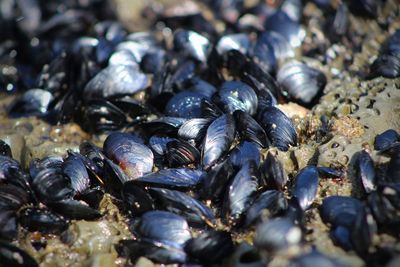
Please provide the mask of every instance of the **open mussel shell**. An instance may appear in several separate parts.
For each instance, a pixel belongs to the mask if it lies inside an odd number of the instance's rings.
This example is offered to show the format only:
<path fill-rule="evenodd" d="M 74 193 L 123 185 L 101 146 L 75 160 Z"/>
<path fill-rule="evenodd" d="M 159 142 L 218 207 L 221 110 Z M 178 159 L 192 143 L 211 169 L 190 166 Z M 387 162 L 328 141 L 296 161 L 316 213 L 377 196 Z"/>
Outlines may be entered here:
<path fill-rule="evenodd" d="M 288 147 L 297 145 L 297 134 L 292 122 L 282 111 L 275 107 L 271 106 L 264 109 L 263 113 L 259 113 L 257 120 L 261 126 L 262 126 L 266 133 L 273 146 L 276 146 L 280 151 L 286 151 L 290 148 Z"/>
<path fill-rule="evenodd" d="M 290 61 L 281 67 L 278 72 L 277 77 L 277 81 L 281 84 L 289 99 L 290 99 L 302 105 L 307 106 L 314 104 L 322 93 L 327 81 L 325 75 L 321 72 L 302 63 L 295 61 Z"/>
<path fill-rule="evenodd" d="M 235 124 L 234 120 L 232 116 L 228 114 L 224 114 L 218 118 L 213 121 L 209 126 L 204 140 L 202 154 L 202 164 L 204 169 L 207 170 L 220 160 L 228 151 L 235 137 Z"/>
<path fill-rule="evenodd" d="M 146 146 L 137 142 L 137 141 L 131 134 L 125 133 L 116 132 L 111 134 L 106 138 L 103 149 L 106 156 L 110 159 L 122 169 L 130 179 L 134 179 L 152 171 L 153 165 L 153 159 L 154 157 L 152 151 Z"/>
<path fill-rule="evenodd" d="M 161 188 L 150 188 L 149 191 L 152 196 L 156 199 L 156 203 L 158 207 L 180 215 L 185 218 L 190 223 L 201 225 L 207 224 L 211 226 L 215 225 L 216 221 L 212 211 L 201 202 L 180 191 L 172 190 Z"/>

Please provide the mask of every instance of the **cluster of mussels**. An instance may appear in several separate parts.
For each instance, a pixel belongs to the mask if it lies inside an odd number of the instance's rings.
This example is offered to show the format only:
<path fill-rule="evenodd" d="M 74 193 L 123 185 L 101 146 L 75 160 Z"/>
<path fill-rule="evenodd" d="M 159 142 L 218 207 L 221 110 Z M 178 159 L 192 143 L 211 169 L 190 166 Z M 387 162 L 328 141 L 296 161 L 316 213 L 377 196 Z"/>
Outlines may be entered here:
<path fill-rule="evenodd" d="M 110 195 L 127 221 L 133 238 L 115 244 L 116 251 L 134 264 L 142 256 L 158 263 L 198 264 L 206 266 L 229 262 L 241 242 L 239 237 L 254 232 L 253 245 L 237 261 L 254 266 L 265 266 L 277 253 L 288 252 L 288 266 L 346 266 L 338 260 L 314 250 L 305 250 L 307 229 L 305 218 L 317 195 L 319 176 L 343 177 L 343 170 L 312 165 L 302 168 L 290 179 L 273 149 L 287 151 L 298 145 L 298 137 L 292 121 L 277 105 L 290 100 L 307 108 L 313 107 L 318 101 L 327 82 L 324 73 L 294 58 L 301 49 L 306 32 L 301 24 L 304 4 L 299 0 L 278 1 L 273 5 L 267 1 L 260 1 L 251 8 L 246 8 L 243 1 L 206 1 L 216 20 L 224 22 L 225 29 L 222 33 L 199 12 L 169 15 L 154 12 L 154 31 L 129 33 L 115 18 L 107 1 L 59 1 L 11 0 L 0 4 L 0 67 L 0 88 L 21 93 L 8 109 L 9 116 L 38 116 L 51 123 L 77 122 L 86 132 L 108 134 L 101 149 L 87 140 L 79 146 L 79 151 L 69 151 L 65 157 L 53 156 L 32 160 L 27 171 L 12 157 L 10 148 L 5 142 L 0 142 L 0 266 L 37 266 L 36 261 L 27 253 L 13 244 L 21 230 L 59 236 L 63 241 L 71 220 L 96 220 L 102 217 L 99 206 L 105 194 Z M 324 199 L 320 209 L 322 220 L 331 226 L 331 236 L 335 243 L 346 250 L 353 250 L 368 264 L 384 265 L 397 254 L 394 248 L 374 247 L 372 240 L 378 230 L 398 237 L 400 218 L 400 139 L 397 131 L 389 130 L 376 137 L 375 148 L 390 159 L 384 171 L 376 169 L 367 148 L 361 151 L 357 165 L 360 181 L 366 193 L 359 198 L 331 196 Z M 325 28 L 332 43 L 344 40 L 352 44 L 351 49 L 361 49 L 351 40 L 359 38 L 348 31 L 349 16 L 376 18 L 382 5 L 380 1 L 357 0 L 335 3 L 319 0 L 314 1 L 327 16 Z M 370 77 L 382 76 L 392 78 L 400 76 L 400 29 L 387 40 L 375 62 L 371 66 Z M 47 244 L 35 244 L 38 251 Z"/>

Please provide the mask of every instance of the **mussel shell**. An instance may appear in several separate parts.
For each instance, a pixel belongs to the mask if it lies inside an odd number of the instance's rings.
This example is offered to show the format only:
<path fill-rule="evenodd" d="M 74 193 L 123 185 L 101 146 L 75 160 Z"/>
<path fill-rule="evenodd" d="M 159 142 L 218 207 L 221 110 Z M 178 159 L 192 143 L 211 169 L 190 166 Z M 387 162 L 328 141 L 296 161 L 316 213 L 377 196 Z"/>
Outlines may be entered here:
<path fill-rule="evenodd" d="M 163 241 L 167 241 L 182 245 L 191 238 L 191 233 L 188 225 L 186 220 L 182 217 L 173 213 L 164 211 L 155 210 L 144 213 L 141 217 L 137 226 L 135 230 L 141 238 L 147 238 L 151 240 L 163 242 Z"/>
<path fill-rule="evenodd" d="M 282 66 L 279 70 L 277 75 L 277 79 L 287 94 L 288 98 L 300 104 L 305 106 L 309 106 L 313 104 L 318 98 L 321 94 L 325 86 L 327 81 L 325 75 L 321 72 L 317 70 L 299 62 L 295 61 L 291 61 Z"/>
<path fill-rule="evenodd" d="M 234 245 L 230 233 L 225 231 L 208 231 L 204 232 L 195 238 L 189 240 L 185 245 L 185 251 L 189 256 L 192 259 L 205 265 L 208 265 L 221 263 L 222 260 L 230 255 L 234 252 Z"/>
<path fill-rule="evenodd" d="M 260 148 L 258 144 L 251 142 L 244 141 L 244 142 L 239 143 L 230 153 L 228 158 L 234 167 L 240 169 L 245 163 L 249 161 L 253 161 L 256 165 L 258 167 L 260 163 Z"/>
<path fill-rule="evenodd" d="M 31 89 L 27 91 L 18 99 L 11 105 L 8 111 L 10 115 L 15 116 L 30 116 L 35 115 L 39 116 L 47 113 L 50 104 L 54 99 L 53 95 L 48 91 L 41 89 Z"/>
<path fill-rule="evenodd" d="M 202 118 L 195 118 L 190 120 L 189 120 L 182 124 L 178 131 L 178 136 L 183 139 L 186 140 L 195 140 L 197 144 L 198 143 L 201 143 L 206 133 L 208 127 L 212 121 L 210 120 L 212 119 Z"/>
<path fill-rule="evenodd" d="M 350 2 L 350 6 L 349 7 L 352 13 L 362 16 L 370 18 L 376 18 L 380 9 L 380 2 L 382 1 L 366 0 L 355 0 Z"/>
<path fill-rule="evenodd" d="M 177 140 L 174 138 L 172 138 L 164 136 L 155 136 L 157 135 L 150 137 L 149 141 L 149 145 L 152 150 L 156 155 L 163 156 L 166 154 L 167 150 L 167 144 L 172 141 Z"/>
<path fill-rule="evenodd" d="M 266 158 L 263 164 L 262 164 L 260 168 L 260 172 L 261 176 L 268 187 L 276 188 L 277 189 L 282 191 L 288 180 L 287 174 L 286 174 L 282 164 L 278 159 L 276 156 L 271 153 L 268 153 Z"/>
<path fill-rule="evenodd" d="M 71 183 L 69 179 L 63 175 L 62 170 L 49 168 L 41 170 L 33 179 L 32 187 L 38 198 L 45 203 L 50 202 L 60 201 L 71 197 L 75 194 L 71 186 Z"/>
<path fill-rule="evenodd" d="M 275 84 L 271 85 L 271 84 L 265 84 L 265 81 L 261 81 L 253 76 L 249 74 L 245 73 L 243 78 L 242 76 L 242 81 L 245 82 L 254 88 L 257 94 L 258 98 L 258 105 L 257 114 L 263 112 L 266 107 L 275 106 L 278 104 L 276 97 L 271 91 L 273 89 L 278 91 L 279 87 L 276 81 L 270 81 L 270 83 L 274 82 Z M 274 79 L 271 76 L 270 79 Z"/>
<path fill-rule="evenodd" d="M 9 170 L 12 169 L 16 169 L 16 170 L 21 168 L 19 162 L 15 160 L 10 157 L 4 155 L 0 155 L 0 181 L 3 180 L 7 180 L 9 175 Z"/>
<path fill-rule="evenodd" d="M 230 160 L 226 159 L 226 160 L 216 164 L 205 174 L 204 179 L 202 190 L 202 197 L 205 199 L 210 199 L 214 201 L 219 201 L 222 197 L 222 195 L 226 189 L 226 187 L 234 172 L 234 170 Z"/>
<path fill-rule="evenodd" d="M 288 266 L 289 267 L 304 267 L 311 266 L 338 267 L 346 267 L 349 265 L 343 264 L 340 260 L 333 258 L 329 257 L 323 254 L 316 250 L 313 250 L 312 252 L 298 256 L 292 259 Z"/>
<path fill-rule="evenodd" d="M 68 228 L 68 224 L 64 218 L 49 211 L 49 210 L 37 208 L 26 208 L 19 212 L 19 223 L 30 231 L 38 231 L 44 233 L 51 233 L 55 234 L 60 233 Z"/>
<path fill-rule="evenodd" d="M 235 119 L 237 130 L 242 140 L 253 142 L 264 148 L 268 147 L 271 144 L 264 130 L 258 123 L 255 119 L 245 112 L 240 110 L 236 110 L 233 115 Z"/>
<path fill-rule="evenodd" d="M 170 137 L 176 136 L 178 130 L 183 123 L 187 121 L 188 120 L 184 118 L 174 117 L 170 117 L 164 116 L 164 117 L 148 122 L 143 123 L 139 125 L 138 124 L 139 129 L 143 131 L 148 137 L 155 135 L 161 135 L 172 136 Z"/>
<path fill-rule="evenodd" d="M 300 21 L 302 17 L 303 9 L 303 5 L 301 0 L 286 0 L 281 4 L 280 9 L 281 10 L 287 14 L 293 21 L 300 22 Z"/>
<path fill-rule="evenodd" d="M 202 95 L 207 99 L 211 99 L 212 95 L 214 95 L 217 91 L 217 89 L 211 84 L 206 81 L 196 77 L 194 77 L 188 82 L 190 83 L 190 87 L 188 90 L 195 92 L 196 92 Z"/>
<path fill-rule="evenodd" d="M 1 239 L 10 241 L 16 239 L 18 235 L 18 228 L 17 215 L 15 211 L 11 210 L 3 210 L 1 211 L 0 212 L 0 237 Z"/>
<path fill-rule="evenodd" d="M 74 220 L 94 220 L 99 218 L 103 215 L 98 211 L 79 201 L 72 199 L 65 199 L 60 201 L 54 202 L 48 202 L 47 205 L 52 211 L 62 215 L 69 219 Z"/>
<path fill-rule="evenodd" d="M 145 184 L 143 185 L 162 187 L 174 189 L 188 189 L 193 188 L 197 186 L 201 183 L 203 178 L 204 172 L 200 170 L 195 170 L 187 168 L 172 168 L 168 169 L 164 169 L 154 173 L 150 173 L 138 178 L 134 181 L 138 184 Z"/>
<path fill-rule="evenodd" d="M 167 147 L 166 156 L 170 167 L 178 167 L 183 165 L 187 165 L 192 163 L 196 164 L 199 162 L 200 158 L 200 153 L 197 149 L 197 148 L 193 146 L 189 143 L 185 141 L 181 140 L 174 140 L 167 143 Z"/>
<path fill-rule="evenodd" d="M 258 170 L 256 164 L 251 161 L 247 161 L 242 167 L 233 179 L 227 190 L 224 204 L 224 208 L 226 212 L 226 216 L 231 225 L 236 226 L 240 224 L 244 214 L 248 209 L 254 201 L 257 194 L 258 189 L 259 185 L 258 174 Z"/>
<path fill-rule="evenodd" d="M 125 182 L 122 187 L 122 200 L 123 198 L 125 208 L 133 215 L 140 215 L 155 208 L 154 201 L 150 194 L 140 187 L 131 182 Z"/>
<path fill-rule="evenodd" d="M 265 221 L 270 218 L 275 216 L 280 213 L 281 213 L 287 209 L 288 204 L 282 192 L 275 190 L 268 190 L 259 195 L 252 205 L 251 205 L 246 214 L 245 223 L 246 226 L 253 224 L 258 220 Z"/>
<path fill-rule="evenodd" d="M 373 63 L 370 68 L 371 76 L 372 78 L 382 76 L 388 78 L 395 78 L 400 76 L 400 57 L 398 54 L 397 56 L 388 54 L 383 54 L 378 57 Z"/>
<path fill-rule="evenodd" d="M 267 135 L 273 146 L 276 146 L 279 150 L 283 151 L 287 151 L 290 145 L 294 146 L 297 145 L 297 134 L 292 122 L 282 111 L 275 107 L 271 106 L 272 107 L 266 107 L 263 112 L 258 114 L 258 120 L 257 120 L 266 132 Z"/>
<path fill-rule="evenodd" d="M 354 248 L 357 253 L 362 256 L 367 254 L 371 245 L 372 245 L 373 237 L 377 232 L 377 226 L 375 220 L 372 215 L 368 208 L 363 207 L 359 211 L 356 216 L 353 224 L 351 230 L 351 240 Z"/>
<path fill-rule="evenodd" d="M 386 173 L 386 180 L 389 182 L 395 183 L 399 183 L 400 181 L 400 150 L 398 150 L 397 153 L 393 153 L 389 162 Z"/>
<path fill-rule="evenodd" d="M 164 112 L 167 116 L 176 117 L 181 117 L 189 119 L 201 117 L 202 112 L 201 107 L 201 103 L 203 99 L 205 99 L 204 95 L 196 92 L 188 91 L 182 91 L 172 97 L 167 104 Z"/>
<path fill-rule="evenodd" d="M 206 61 L 211 48 L 211 44 L 207 38 L 194 31 L 189 31 L 179 30 L 174 33 L 174 49 L 201 62 L 205 62 Z"/>
<path fill-rule="evenodd" d="M 103 149 L 106 156 L 118 165 L 127 175 L 130 179 L 134 179 L 152 171 L 153 165 L 153 159 L 154 157 L 152 151 L 146 146 L 137 142 L 135 138 L 131 135 L 126 133 L 116 132 L 109 135 L 105 140 Z"/>
<path fill-rule="evenodd" d="M 63 174 L 69 178 L 71 182 L 71 185 L 75 192 L 79 194 L 83 192 L 89 188 L 90 184 L 90 182 L 89 175 L 85 166 L 83 162 L 80 157 L 71 152 L 68 157 L 64 162 L 62 167 L 63 171 Z"/>
<path fill-rule="evenodd" d="M 375 137 L 374 148 L 376 150 L 383 151 L 391 147 L 392 144 L 400 140 L 400 135 L 393 129 L 389 129 L 379 134 Z"/>
<path fill-rule="evenodd" d="M 86 101 L 93 99 L 100 98 L 106 98 L 118 96 L 129 95 L 133 94 L 142 90 L 147 86 L 148 80 L 146 76 L 137 68 L 130 65 L 111 65 L 99 72 L 99 73 L 87 83 L 83 91 L 83 94 Z"/>
<path fill-rule="evenodd" d="M 2 140 L 0 140 L 0 156 L 5 156 L 11 158 L 12 158 L 12 152 L 10 147 L 7 143 Z"/>
<path fill-rule="evenodd" d="M 299 244 L 302 240 L 303 236 L 302 230 L 290 220 L 286 218 L 275 218 L 261 224 L 257 226 L 254 240 L 254 244 L 257 248 L 271 252 L 275 252 L 281 250 L 286 249 L 290 246 L 294 246 Z"/>
<path fill-rule="evenodd" d="M 28 253 L 21 249 L 5 241 L 0 241 L 0 261 L 3 267 L 4 266 L 16 266 L 33 267 L 37 267 L 39 266 L 35 259 L 31 257 Z"/>
<path fill-rule="evenodd" d="M 363 187 L 366 193 L 370 193 L 372 191 L 376 189 L 377 178 L 376 177 L 374 165 L 373 161 L 369 153 L 369 151 L 364 149 L 359 153 L 357 168 L 360 180 L 361 180 Z"/>
<path fill-rule="evenodd" d="M 299 171 L 294 180 L 294 186 L 292 192 L 293 197 L 295 197 L 299 203 L 302 209 L 304 210 L 308 209 L 313 202 L 317 194 L 317 192 L 319 183 L 318 169 L 314 166 L 311 165 L 306 167 Z"/>
<path fill-rule="evenodd" d="M 211 226 L 215 225 L 216 220 L 211 210 L 199 201 L 182 192 L 179 191 L 160 188 L 150 188 L 149 190 L 151 195 L 157 200 L 158 207 L 164 209 L 182 216 L 187 219 L 188 223 L 201 224 L 199 225 L 207 224 Z"/>
<path fill-rule="evenodd" d="M 0 189 L 0 209 L 3 210 L 16 210 L 22 206 L 22 205 L 27 204 L 31 201 L 31 195 L 25 189 L 13 184 L 1 184 Z"/>
<path fill-rule="evenodd" d="M 345 174 L 343 170 L 335 168 L 329 167 L 317 167 L 319 173 L 322 177 L 335 178 L 340 178 L 344 176 Z"/>
<path fill-rule="evenodd" d="M 348 251 L 352 249 L 353 249 L 353 247 L 350 236 L 350 231 L 347 227 L 341 226 L 337 226 L 330 232 L 330 236 L 335 245 L 339 246 L 345 250 Z"/>
<path fill-rule="evenodd" d="M 29 165 L 29 173 L 32 178 L 36 177 L 39 172 L 45 169 L 57 169 L 61 170 L 63 162 L 63 160 L 61 156 L 48 156 L 39 160 L 39 159 L 32 159 Z"/>
<path fill-rule="evenodd" d="M 271 16 L 266 20 L 264 25 L 266 30 L 278 32 L 284 36 L 288 41 L 292 47 L 299 47 L 301 44 L 305 36 L 305 33 L 298 22 L 293 21 L 284 11 L 278 10 Z"/>
<path fill-rule="evenodd" d="M 89 100 L 83 110 L 83 115 L 81 119 L 81 123 L 86 131 L 91 132 L 107 132 L 119 129 L 123 127 L 127 122 L 127 117 L 125 113 L 119 108 L 109 101 L 104 99 L 93 99 Z"/>
<path fill-rule="evenodd" d="M 234 139 L 235 135 L 235 124 L 234 120 L 232 116 L 228 114 L 224 114 L 218 118 L 213 121 L 209 126 L 204 141 L 202 153 L 202 164 L 204 169 L 207 170 L 220 160 L 228 151 Z"/>
<path fill-rule="evenodd" d="M 138 240 L 120 240 L 118 244 L 116 245 L 116 249 L 119 255 L 125 257 L 129 257 L 133 263 L 140 257 L 145 257 L 149 259 L 154 262 L 164 264 L 174 264 L 178 263 L 182 264 L 187 261 L 187 256 L 182 247 L 172 242 L 168 242 L 164 241 L 161 242 L 146 238 L 142 238 Z"/>
<path fill-rule="evenodd" d="M 241 53 L 246 54 L 250 48 L 251 43 L 250 39 L 248 35 L 244 33 L 238 33 L 236 34 L 228 34 L 221 37 L 215 47 L 216 51 L 221 55 L 230 50 L 239 50 Z"/>
<path fill-rule="evenodd" d="M 362 202 L 356 198 L 341 196 L 329 196 L 324 199 L 320 208 L 320 215 L 322 219 L 325 223 L 328 223 L 334 227 L 343 226 L 349 228 L 352 226 L 356 216 L 362 207 Z"/>
<path fill-rule="evenodd" d="M 232 114 L 236 110 L 241 110 L 246 112 L 250 114 L 250 115 L 254 115 L 257 110 L 258 100 L 256 94 L 252 88 L 246 84 L 238 81 L 227 81 L 221 85 L 220 89 L 219 89 L 217 97 L 217 101 L 222 107 L 225 112 Z"/>

